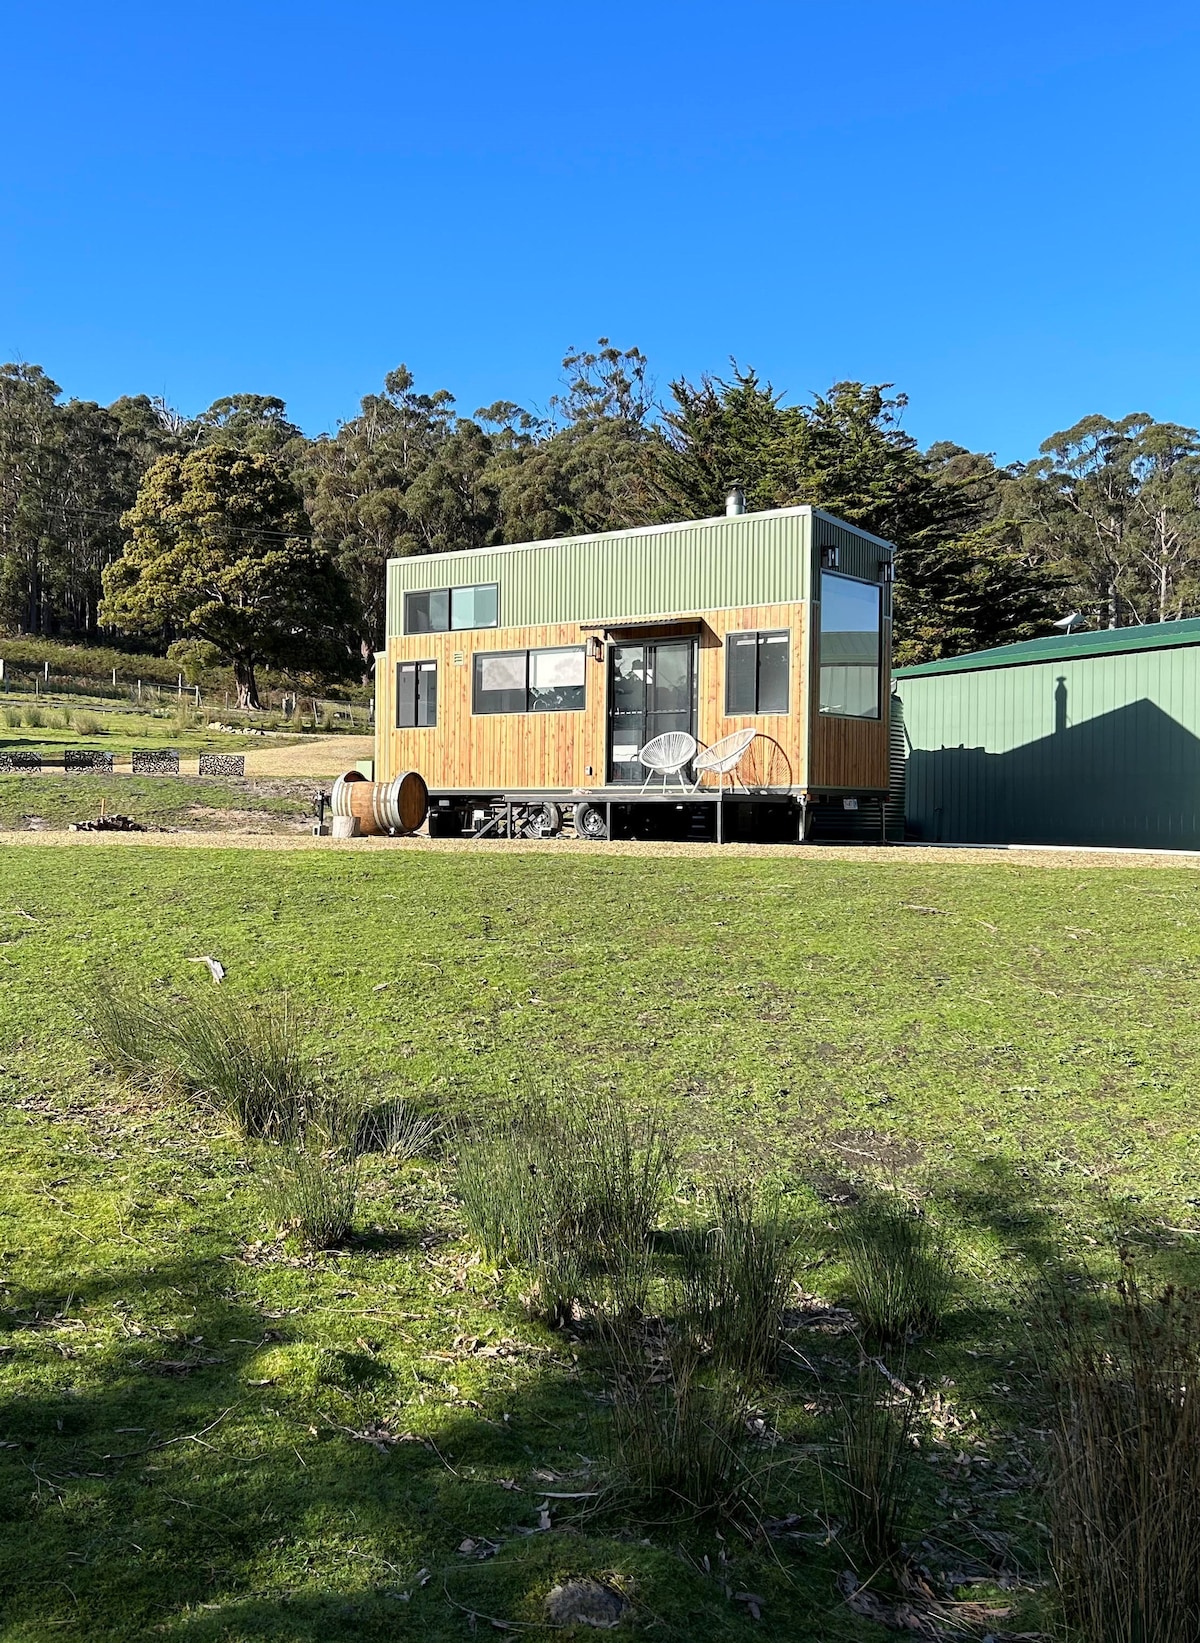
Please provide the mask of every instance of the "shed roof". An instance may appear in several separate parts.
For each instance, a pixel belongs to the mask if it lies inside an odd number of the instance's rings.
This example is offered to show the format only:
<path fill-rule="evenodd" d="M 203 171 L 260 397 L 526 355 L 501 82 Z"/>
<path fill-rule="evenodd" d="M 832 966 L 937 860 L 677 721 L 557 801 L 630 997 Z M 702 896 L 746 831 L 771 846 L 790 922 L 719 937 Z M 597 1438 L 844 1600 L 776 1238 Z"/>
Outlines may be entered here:
<path fill-rule="evenodd" d="M 1012 667 L 1158 649 L 1180 648 L 1200 644 L 1200 617 L 1124 628 L 1050 636 L 893 670 L 896 679 Z"/>

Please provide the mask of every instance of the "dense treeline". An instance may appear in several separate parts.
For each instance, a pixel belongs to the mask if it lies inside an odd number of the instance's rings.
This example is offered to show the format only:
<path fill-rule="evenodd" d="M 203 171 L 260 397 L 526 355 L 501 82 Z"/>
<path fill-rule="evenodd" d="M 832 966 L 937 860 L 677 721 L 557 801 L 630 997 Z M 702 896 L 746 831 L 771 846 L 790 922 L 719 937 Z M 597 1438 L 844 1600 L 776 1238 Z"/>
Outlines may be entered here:
<path fill-rule="evenodd" d="M 644 354 L 601 342 L 595 351 L 567 354 L 563 390 L 540 416 L 506 400 L 461 417 L 449 391 L 421 392 L 401 365 L 335 434 L 307 439 L 273 396 L 233 394 L 191 419 L 144 395 L 101 405 L 69 399 L 39 366 L 0 366 L 0 630 L 82 638 L 141 631 L 162 640 L 207 629 L 187 626 L 167 599 L 140 610 L 117 571 L 103 574 L 130 543 L 134 523 L 157 539 L 175 529 L 154 513 L 156 497 L 187 495 L 188 452 L 243 452 L 229 487 L 244 468 L 307 545 L 314 667 L 328 668 L 339 645 L 346 665 L 362 668 L 382 637 L 387 558 L 718 514 L 729 483 L 743 483 L 751 509 L 816 503 L 897 543 L 897 647 L 904 661 L 952 654 L 1046 631 L 1051 621 L 1077 608 L 1092 626 L 1124 625 L 1200 614 L 1200 433 L 1138 414 L 1114 421 L 1094 415 L 1047 439 L 1035 460 L 1005 468 L 950 441 L 921 450 L 901 424 L 905 398 L 884 386 L 842 381 L 808 404 L 792 404 L 752 370 L 673 382 L 663 404 L 654 395 Z M 230 541 L 280 536 L 281 528 L 244 511 L 226 532 Z"/>

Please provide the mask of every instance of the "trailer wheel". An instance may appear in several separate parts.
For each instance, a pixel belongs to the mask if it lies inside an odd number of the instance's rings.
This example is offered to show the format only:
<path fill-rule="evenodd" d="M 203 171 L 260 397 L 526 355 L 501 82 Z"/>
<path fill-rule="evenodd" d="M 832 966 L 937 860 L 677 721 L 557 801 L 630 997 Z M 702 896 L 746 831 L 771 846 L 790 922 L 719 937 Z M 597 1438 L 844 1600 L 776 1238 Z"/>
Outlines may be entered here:
<path fill-rule="evenodd" d="M 554 803 L 549 802 L 531 807 L 524 814 L 517 830 L 520 836 L 524 838 L 555 837 L 561 832 L 563 823 L 562 808 Z"/>
<path fill-rule="evenodd" d="M 576 836 L 594 842 L 605 841 L 608 837 L 608 827 L 604 811 L 598 806 L 588 803 L 576 804 L 574 811 L 574 824 Z"/>

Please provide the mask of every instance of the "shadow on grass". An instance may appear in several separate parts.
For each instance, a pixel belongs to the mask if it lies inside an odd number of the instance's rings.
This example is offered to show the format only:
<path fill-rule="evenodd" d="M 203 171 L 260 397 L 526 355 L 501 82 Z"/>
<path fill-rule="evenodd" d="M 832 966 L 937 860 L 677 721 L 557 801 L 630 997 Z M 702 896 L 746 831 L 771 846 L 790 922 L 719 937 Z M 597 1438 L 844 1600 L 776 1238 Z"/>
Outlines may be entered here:
<path fill-rule="evenodd" d="M 363 1377 L 360 1353 L 315 1347 L 301 1339 L 305 1323 L 221 1289 L 231 1266 L 202 1259 L 152 1264 L 80 1282 L 69 1295 L 8 1294 L 4 1363 L 20 1394 L 0 1401 L 0 1595 L 0 1630 L 15 1643 L 48 1635 L 108 1640 L 168 1636 L 215 1640 L 457 1639 L 469 1633 L 472 1614 L 537 1625 L 548 1588 L 573 1574 L 609 1576 L 637 1591 L 639 1611 L 664 1638 L 742 1637 L 746 1611 L 700 1559 L 681 1560 L 673 1543 L 652 1545 L 626 1523 L 583 1524 L 579 1504 L 546 1497 L 589 1487 L 596 1421 L 567 1351 L 541 1352 L 524 1384 L 485 1391 L 468 1406 L 418 1364 L 409 1376 Z M 792 1576 L 768 1556 L 743 1581 L 770 1598 L 759 1636 L 798 1638 Z M 162 1298 L 186 1315 L 186 1327 L 163 1332 L 140 1324 Z M 832 1600 L 831 1572 L 813 1575 L 800 1612 L 818 1614 Z M 816 1627 L 811 1636 L 858 1638 L 857 1622 Z"/>
<path fill-rule="evenodd" d="M 110 1640 L 172 1635 L 217 1643 L 394 1638 L 458 1639 L 493 1619 L 536 1626 L 548 1587 L 575 1573 L 614 1578 L 636 1593 L 638 1619 L 666 1639 L 744 1637 L 747 1611 L 731 1594 L 745 1589 L 765 1596 L 760 1638 L 868 1639 L 875 1632 L 835 1603 L 836 1551 L 750 1548 L 709 1537 L 686 1527 L 647 1535 L 633 1522 L 580 1516 L 580 1506 L 553 1497 L 591 1488 L 597 1473 L 600 1412 L 565 1340 L 540 1337 L 510 1314 L 495 1321 L 523 1342 L 521 1368 L 502 1386 L 462 1360 L 438 1363 L 436 1321 L 408 1363 L 371 1373 L 376 1344 L 352 1331 L 371 1328 L 371 1283 L 397 1288 L 385 1256 L 414 1249 L 414 1234 L 361 1236 L 358 1255 L 383 1255 L 378 1280 L 358 1272 L 344 1350 L 306 1340 L 307 1310 L 289 1307 L 285 1271 L 256 1268 L 253 1297 L 240 1268 L 215 1249 L 195 1259 L 133 1265 L 81 1279 L 68 1294 L 6 1293 L 0 1381 L 18 1390 L 0 1404 L 0 1630 L 15 1643 L 52 1636 Z M 1028 1425 L 1033 1384 L 1025 1314 L 1033 1285 L 1081 1253 L 1063 1234 L 1061 1181 L 988 1158 L 943 1183 L 942 1202 L 964 1236 L 989 1245 L 1003 1281 L 971 1276 L 938 1338 L 910 1347 L 908 1365 L 933 1383 L 945 1377 L 992 1428 L 1016 1431 Z M 1077 1206 L 1082 1223 L 1111 1229 L 1112 1247 L 1139 1238 L 1166 1276 L 1195 1279 L 1198 1259 L 1134 1206 L 1089 1187 Z M 853 1340 L 815 1337 L 805 1352 L 815 1367 L 855 1358 Z M 657 1239 L 663 1261 L 680 1260 L 693 1235 L 675 1228 Z M 788 1382 L 812 1388 L 811 1370 L 795 1367 Z M 791 1503 L 801 1513 L 820 1505 L 816 1498 Z M 391 1343 L 399 1308 L 382 1331 Z"/>

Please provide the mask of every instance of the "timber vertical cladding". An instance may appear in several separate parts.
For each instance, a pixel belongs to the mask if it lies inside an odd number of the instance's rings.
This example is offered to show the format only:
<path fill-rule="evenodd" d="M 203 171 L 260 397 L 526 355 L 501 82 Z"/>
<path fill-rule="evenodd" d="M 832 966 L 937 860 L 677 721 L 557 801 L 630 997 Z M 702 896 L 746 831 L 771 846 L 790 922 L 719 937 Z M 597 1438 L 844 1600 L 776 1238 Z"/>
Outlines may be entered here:
<path fill-rule="evenodd" d="M 703 746 L 743 726 L 760 732 L 738 773 L 749 786 L 798 791 L 810 786 L 810 701 L 816 697 L 810 599 L 815 580 L 815 536 L 835 530 L 851 561 L 847 573 L 878 581 L 883 544 L 805 507 L 774 512 L 486 550 L 414 557 L 389 563 L 387 647 L 377 658 L 377 772 L 384 777 L 410 767 L 421 771 L 432 789 L 499 791 L 509 788 L 576 789 L 606 784 L 608 660 L 587 659 L 584 708 L 502 715 L 473 713 L 473 657 L 482 653 L 585 645 L 590 630 L 654 624 L 645 637 L 698 634 L 696 727 Z M 757 630 L 789 633 L 788 713 L 726 715 L 724 638 L 730 633 Z M 404 633 L 406 593 L 495 583 L 499 590 L 498 627 L 423 634 Z M 854 725 L 851 764 L 836 770 L 838 750 L 824 756 L 838 787 L 886 789 L 886 727 L 875 721 Z M 397 664 L 425 661 L 438 664 L 437 726 L 399 729 L 395 693 Z"/>
<path fill-rule="evenodd" d="M 906 812 L 910 831 L 931 842 L 1084 844 L 1200 848 L 1200 622 L 1157 624 L 1145 628 L 1041 641 L 897 673 L 908 746 Z"/>
<path fill-rule="evenodd" d="M 383 777 L 408 769 L 419 770 L 432 790 L 585 789 L 605 786 L 607 747 L 607 660 L 585 660 L 585 707 L 574 711 L 477 714 L 472 705 L 474 656 L 493 652 L 578 646 L 586 642 L 577 623 L 416 635 L 391 640 L 381 657 L 382 679 L 378 697 L 377 759 Z M 706 746 L 737 729 L 753 726 L 759 733 L 738 773 L 747 785 L 785 789 L 803 786 L 807 631 L 804 605 L 779 605 L 706 613 L 698 633 L 696 715 L 698 739 Z M 789 632 L 789 713 L 726 715 L 725 711 L 724 642 L 727 633 L 757 630 Z M 396 726 L 395 677 L 399 662 L 436 660 L 438 671 L 437 726 L 403 729 Z M 664 639 L 697 631 L 695 622 L 654 628 L 654 637 Z"/>

